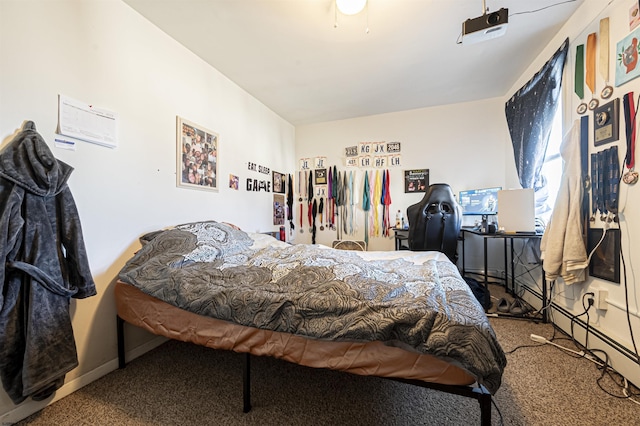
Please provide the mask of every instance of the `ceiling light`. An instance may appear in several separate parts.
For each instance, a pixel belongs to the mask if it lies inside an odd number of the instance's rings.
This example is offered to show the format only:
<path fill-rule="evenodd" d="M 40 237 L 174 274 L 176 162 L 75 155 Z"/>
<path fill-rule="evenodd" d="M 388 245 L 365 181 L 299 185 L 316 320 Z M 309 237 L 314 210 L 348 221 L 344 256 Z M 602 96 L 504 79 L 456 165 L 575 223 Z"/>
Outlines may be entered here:
<path fill-rule="evenodd" d="M 366 5 L 367 0 L 336 0 L 336 4 L 337 8 L 342 14 L 347 15 L 354 15 L 362 11 Z"/>

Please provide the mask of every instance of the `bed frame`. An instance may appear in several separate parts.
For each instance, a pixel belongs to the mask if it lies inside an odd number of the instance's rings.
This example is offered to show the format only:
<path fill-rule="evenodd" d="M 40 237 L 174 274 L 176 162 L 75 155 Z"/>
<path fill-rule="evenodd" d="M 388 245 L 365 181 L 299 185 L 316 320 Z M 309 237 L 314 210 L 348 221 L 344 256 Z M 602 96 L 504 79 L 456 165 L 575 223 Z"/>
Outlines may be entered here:
<path fill-rule="evenodd" d="M 419 380 L 385 377 L 381 377 L 383 378 L 443 392 L 458 395 L 477 400 L 479 404 L 481 416 L 480 423 L 483 426 L 491 426 L 491 411 L 492 397 L 488 390 L 482 385 L 477 386 L 447 385 L 427 382 Z M 242 364 L 243 402 L 243 412 L 248 413 L 251 409 L 251 354 L 246 351 L 243 355 L 244 360 Z M 125 320 L 118 315 L 116 316 L 117 331 L 118 361 L 120 370 L 126 366 L 125 350 L 124 327 Z"/>

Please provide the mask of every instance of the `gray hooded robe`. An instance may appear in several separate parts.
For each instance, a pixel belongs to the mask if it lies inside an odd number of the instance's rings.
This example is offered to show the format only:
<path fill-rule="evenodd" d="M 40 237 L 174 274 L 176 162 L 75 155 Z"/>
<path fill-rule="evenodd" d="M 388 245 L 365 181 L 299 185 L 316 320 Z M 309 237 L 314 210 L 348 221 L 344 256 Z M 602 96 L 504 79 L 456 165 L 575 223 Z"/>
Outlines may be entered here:
<path fill-rule="evenodd" d="M 0 294 L 0 376 L 4 388 L 16 405 L 30 396 L 35 400 L 45 399 L 62 386 L 65 374 L 79 365 L 69 311 L 70 297 L 83 298 L 97 294 L 95 284 L 91 275 L 81 229 L 79 216 L 70 190 L 66 182 L 73 168 L 55 158 L 41 136 L 37 133 L 34 123 L 29 121 L 15 138 L 0 154 L 0 249 L 2 256 L 0 279 L 2 290 Z"/>

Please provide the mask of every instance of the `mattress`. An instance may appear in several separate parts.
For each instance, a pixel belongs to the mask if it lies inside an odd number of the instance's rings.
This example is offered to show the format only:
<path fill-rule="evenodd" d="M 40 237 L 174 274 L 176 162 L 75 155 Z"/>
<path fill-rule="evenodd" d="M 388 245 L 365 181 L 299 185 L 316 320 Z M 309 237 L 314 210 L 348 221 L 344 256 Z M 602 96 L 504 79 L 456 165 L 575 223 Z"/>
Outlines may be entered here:
<path fill-rule="evenodd" d="M 275 357 L 306 366 L 328 368 L 362 374 L 452 384 L 438 377 L 453 365 L 467 376 L 454 384 L 478 383 L 494 394 L 499 387 L 506 359 L 483 309 L 453 263 L 440 252 L 378 252 L 338 250 L 320 245 L 289 245 L 264 235 L 251 234 L 218 222 L 208 221 L 181 225 L 147 234 L 141 238 L 142 247 L 119 273 L 118 308 L 122 319 L 168 337 L 215 348 Z M 139 291 L 140 297 L 123 302 L 121 292 L 128 286 Z M 445 366 L 418 378 L 427 363 Z M 405 361 L 410 368 L 400 367 Z"/>
<path fill-rule="evenodd" d="M 379 341 L 364 342 L 328 341 L 308 338 L 298 335 L 249 327 L 186 311 L 155 298 L 124 282 L 116 281 L 115 296 L 118 315 L 127 322 L 158 335 L 215 349 L 230 350 L 241 353 L 248 353 L 258 356 L 269 356 L 308 367 L 329 369 L 364 375 L 415 380 L 446 385 L 471 385 L 476 381 L 467 371 L 453 364 L 433 356 L 386 345 Z"/>

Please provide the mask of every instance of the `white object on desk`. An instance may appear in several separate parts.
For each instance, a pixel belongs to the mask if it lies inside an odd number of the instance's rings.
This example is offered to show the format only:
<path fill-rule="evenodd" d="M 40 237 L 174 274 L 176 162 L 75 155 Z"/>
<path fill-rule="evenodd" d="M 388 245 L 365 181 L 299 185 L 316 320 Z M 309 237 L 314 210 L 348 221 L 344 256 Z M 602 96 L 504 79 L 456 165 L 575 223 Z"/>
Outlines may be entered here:
<path fill-rule="evenodd" d="M 507 233 L 526 232 L 535 232 L 535 210 L 534 189 L 513 189 L 511 190 L 500 190 L 498 193 L 498 224 L 501 230 Z"/>

